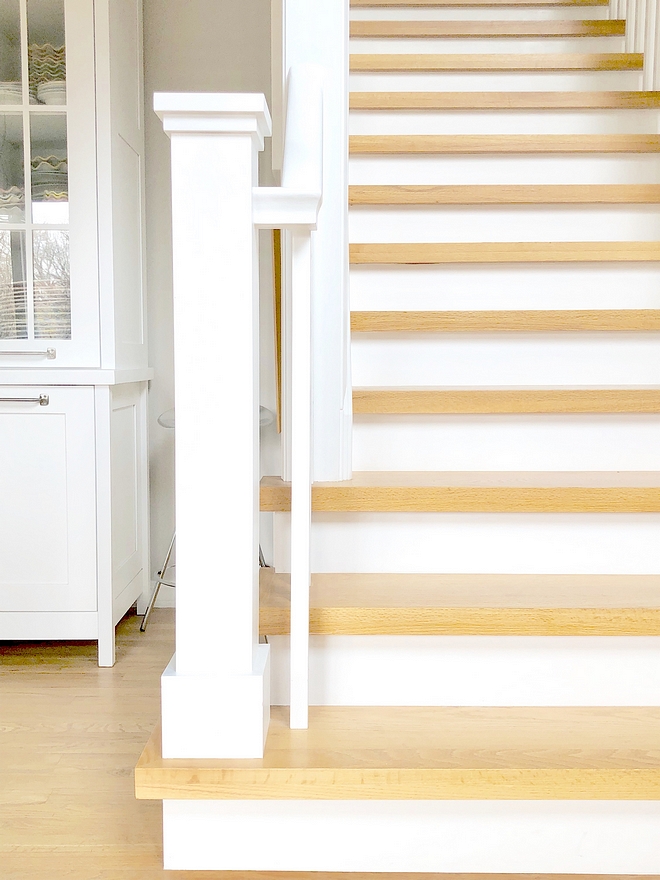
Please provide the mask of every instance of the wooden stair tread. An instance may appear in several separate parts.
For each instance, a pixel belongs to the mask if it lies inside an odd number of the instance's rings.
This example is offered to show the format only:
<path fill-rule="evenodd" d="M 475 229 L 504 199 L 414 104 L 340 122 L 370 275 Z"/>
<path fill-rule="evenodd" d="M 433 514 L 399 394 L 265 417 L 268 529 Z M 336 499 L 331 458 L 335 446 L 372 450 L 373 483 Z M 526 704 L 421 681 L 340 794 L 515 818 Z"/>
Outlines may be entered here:
<path fill-rule="evenodd" d="M 456 54 L 433 54 L 429 53 L 407 54 L 351 54 L 349 67 L 352 72 L 395 72 L 492 71 L 617 71 L 643 70 L 643 53 L 567 53 L 545 54 L 539 53 L 517 54 L 496 53 Z"/>
<path fill-rule="evenodd" d="M 349 187 L 349 206 L 435 205 L 568 204 L 660 204 L 660 184 L 620 184 L 508 185 L 353 185 Z"/>
<path fill-rule="evenodd" d="M 573 109 L 597 110 L 602 109 L 639 109 L 656 108 L 660 106 L 660 91 L 616 91 L 582 92 L 578 91 L 530 92 L 521 91 L 507 92 L 384 92 L 352 91 L 349 96 L 350 110 L 382 110 L 386 111 L 445 110 L 469 111 L 474 110 L 550 110 Z"/>
<path fill-rule="evenodd" d="M 501 134 L 467 135 L 352 135 L 349 139 L 350 154 L 487 154 L 510 153 L 651 153 L 660 152 L 660 134 L 543 134 L 539 135 Z"/>
<path fill-rule="evenodd" d="M 660 513 L 660 473 L 649 472 L 380 472 L 356 472 L 349 481 L 316 483 L 312 486 L 312 505 L 315 512 L 418 512 L 545 513 Z M 261 480 L 261 510 L 266 511 L 290 511 L 290 486 L 279 477 L 267 476 Z"/>
<path fill-rule="evenodd" d="M 660 575 L 564 574 L 343 573 L 313 573 L 309 601 L 316 608 L 506 608 L 593 609 L 660 608 Z M 290 574 L 276 572 L 271 568 L 262 568 L 260 572 L 262 608 L 289 609 Z"/>
<path fill-rule="evenodd" d="M 350 263 L 354 265 L 363 264 L 397 264 L 420 265 L 477 263 L 584 262 L 652 262 L 660 260 L 660 242 L 502 242 L 412 243 L 354 243 L 349 246 Z"/>
<path fill-rule="evenodd" d="M 597 389 L 577 388 L 547 389 L 492 389 L 386 388 L 369 387 L 353 389 L 353 410 L 355 414 L 519 414 L 578 413 L 588 414 L 627 413 L 660 413 L 660 389 L 618 388 Z"/>
<path fill-rule="evenodd" d="M 315 635 L 585 635 L 660 635 L 660 575 L 624 576 L 429 574 L 340 574 L 313 574 L 310 592 L 310 634 Z M 260 633 L 267 636 L 288 635 L 290 631 L 290 576 L 261 568 Z"/>
<path fill-rule="evenodd" d="M 496 8 L 505 7 L 517 7 L 521 8 L 534 7 L 587 7 L 591 6 L 600 7 L 609 5 L 608 0 L 351 0 L 350 4 L 352 8 L 396 7 L 405 8 L 419 8 L 423 7 L 432 8 L 479 7 L 483 6 Z"/>
<path fill-rule="evenodd" d="M 589 332 L 652 331 L 660 330 L 660 310 L 651 309 L 629 310 L 535 310 L 449 311 L 355 311 L 351 313 L 351 332 L 473 332 L 549 332 L 558 331 Z"/>
<path fill-rule="evenodd" d="M 350 26 L 350 36 L 356 38 L 432 38 L 453 37 L 464 38 L 485 37 L 506 38 L 529 37 L 580 37 L 625 36 L 625 20 L 576 20 L 552 21 L 386 21 L 351 21 Z"/>
<path fill-rule="evenodd" d="M 273 707 L 263 760 L 162 759 L 159 729 L 155 730 L 134 771 L 137 799 L 459 799 L 563 799 L 586 800 L 615 799 L 651 800 L 660 798 L 660 708 L 542 708 L 311 707 L 308 730 L 290 730 L 287 708 Z"/>

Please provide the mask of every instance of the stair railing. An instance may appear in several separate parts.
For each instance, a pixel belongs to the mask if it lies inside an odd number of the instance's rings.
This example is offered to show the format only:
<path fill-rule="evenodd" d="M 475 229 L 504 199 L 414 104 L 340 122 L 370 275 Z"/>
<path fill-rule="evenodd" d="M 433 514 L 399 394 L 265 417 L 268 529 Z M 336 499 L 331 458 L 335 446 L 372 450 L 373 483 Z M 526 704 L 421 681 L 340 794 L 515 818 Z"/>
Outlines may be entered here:
<path fill-rule="evenodd" d="M 290 339 L 284 339 L 286 348 L 284 378 L 289 421 L 291 497 L 290 696 L 290 726 L 296 728 L 306 728 L 308 724 L 309 617 L 312 457 L 312 309 L 313 251 L 312 232 L 315 228 L 323 192 L 323 98 L 322 71 L 314 65 L 300 64 L 290 68 L 287 83 L 287 103 L 281 187 L 254 189 L 255 223 L 260 228 L 282 228 L 285 232 L 284 249 L 284 313 L 290 315 Z"/>
<path fill-rule="evenodd" d="M 292 461 L 292 684 L 293 720 L 297 727 L 306 724 L 311 505 L 311 315 L 313 241 L 323 189 L 323 95 L 320 77 L 313 66 L 292 66 L 289 73 L 285 157 L 281 188 L 258 187 L 258 155 L 271 131 L 271 118 L 262 94 L 156 94 L 155 107 L 171 140 L 175 393 L 177 413 L 176 471 L 177 569 L 176 653 L 161 679 L 162 753 L 165 758 L 261 758 L 269 723 L 270 701 L 269 645 L 259 643 L 258 523 L 259 519 L 259 228 L 285 229 L 288 308 L 292 316 L 290 390 Z"/>
<path fill-rule="evenodd" d="M 612 18 L 626 20 L 625 52 L 643 53 L 644 57 L 643 84 L 643 90 L 660 90 L 660 23 L 659 0 L 612 0 L 610 10 Z"/>

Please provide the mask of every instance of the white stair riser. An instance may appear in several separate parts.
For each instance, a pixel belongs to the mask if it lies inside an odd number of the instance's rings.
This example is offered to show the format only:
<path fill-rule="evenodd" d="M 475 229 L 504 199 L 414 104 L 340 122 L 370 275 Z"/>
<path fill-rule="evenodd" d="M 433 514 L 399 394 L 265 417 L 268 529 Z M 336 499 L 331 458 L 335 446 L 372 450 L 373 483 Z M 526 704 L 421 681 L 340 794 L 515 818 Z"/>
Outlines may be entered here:
<path fill-rule="evenodd" d="M 533 184 L 660 183 L 660 154 L 571 154 L 453 155 L 430 155 L 414 156 L 396 155 L 373 156 L 369 155 L 352 156 L 349 165 L 349 183 L 357 185 L 405 185 L 480 184 Z"/>
<path fill-rule="evenodd" d="M 658 205 L 511 205 L 505 206 L 366 206 L 353 208 L 349 214 L 349 241 L 358 243 L 381 242 L 403 243 L 408 242 L 561 241 L 653 241 L 660 239 L 660 211 Z"/>
<path fill-rule="evenodd" d="M 641 72 L 629 71 L 507 72 L 457 72 L 410 73 L 396 73 L 356 72 L 349 76 L 349 87 L 351 91 L 564 91 L 639 90 L 642 84 Z"/>
<path fill-rule="evenodd" d="M 354 336 L 352 347 L 353 386 L 424 386 L 577 385 L 660 385 L 660 339 L 657 333 L 621 334 L 590 333 L 534 334 L 428 334 L 362 334 Z"/>
<path fill-rule="evenodd" d="M 374 21 L 397 20 L 409 21 L 484 20 L 488 21 L 499 20 L 520 20 L 549 21 L 574 19 L 583 20 L 601 20 L 609 18 L 609 7 L 586 6 L 545 8 L 521 7 L 501 7 L 489 6 L 480 8 L 476 7 L 418 8 L 374 8 L 352 9 L 350 15 L 351 20 L 369 20 Z"/>
<path fill-rule="evenodd" d="M 429 471 L 599 471 L 633 470 L 660 471 L 660 415 L 472 415 L 468 416 L 430 415 L 404 416 L 385 415 L 355 416 L 353 435 L 353 465 L 356 470 Z"/>
<path fill-rule="evenodd" d="M 351 309 L 356 310 L 419 310 L 564 309 L 660 309 L 660 264 L 632 264 L 522 264 L 411 266 L 352 266 L 350 276 Z M 379 334 L 356 336 L 356 340 L 378 340 Z"/>
<path fill-rule="evenodd" d="M 311 705 L 398 706 L 660 706 L 660 637 L 392 636 L 310 636 L 310 701 Z M 269 637 L 272 654 L 271 698 L 274 705 L 289 705 L 289 637 Z"/>
<path fill-rule="evenodd" d="M 557 37 L 537 38 L 532 37 L 522 38 L 473 38 L 401 39 L 388 38 L 350 39 L 350 50 L 351 54 L 485 54 L 498 53 L 515 54 L 596 53 L 624 52 L 624 38 L 620 36 L 608 37 Z"/>
<path fill-rule="evenodd" d="M 449 112 L 435 111 L 414 112 L 406 111 L 362 111 L 352 110 L 349 117 L 349 130 L 351 134 L 408 135 L 433 134 L 437 135 L 458 134 L 557 134 L 645 133 L 656 134 L 658 130 L 658 112 L 650 110 L 635 110 L 511 111 L 453 111 Z"/>
<path fill-rule="evenodd" d="M 316 513 L 314 517 L 312 540 L 312 570 L 318 572 L 520 573 L 595 574 L 660 574 L 660 543 L 657 539 L 660 514 L 522 514 L 366 513 Z M 291 570 L 287 547 L 289 514 L 277 513 L 274 517 L 274 566 L 279 571 Z"/>
<path fill-rule="evenodd" d="M 657 802 L 535 801 L 294 801 L 290 800 L 218 801 L 163 801 L 164 855 L 165 869 L 261 871 L 413 872 L 452 872 L 653 875 L 660 873 L 660 806 Z"/>

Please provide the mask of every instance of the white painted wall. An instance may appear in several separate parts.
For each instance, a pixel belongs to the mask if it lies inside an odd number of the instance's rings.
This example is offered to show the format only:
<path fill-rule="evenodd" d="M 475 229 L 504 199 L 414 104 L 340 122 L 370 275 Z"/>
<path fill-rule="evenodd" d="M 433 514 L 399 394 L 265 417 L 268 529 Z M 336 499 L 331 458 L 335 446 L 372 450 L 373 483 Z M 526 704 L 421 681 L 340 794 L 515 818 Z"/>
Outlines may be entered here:
<path fill-rule="evenodd" d="M 152 108 L 154 91 L 241 91 L 265 93 L 270 104 L 270 0 L 144 0 L 144 32 L 146 131 L 147 249 L 147 280 L 149 319 L 150 360 L 155 372 L 150 395 L 150 457 L 152 574 L 159 568 L 170 539 L 174 521 L 173 434 L 157 425 L 158 415 L 173 406 L 171 216 L 170 177 L 170 142 Z M 261 404 L 275 410 L 275 395 L 270 258 L 270 232 L 262 234 L 262 351 Z M 277 473 L 279 469 L 279 440 L 273 425 L 264 432 L 262 457 L 265 473 Z M 269 140 L 261 159 L 261 183 L 270 186 L 270 144 Z M 172 591 L 164 587 L 158 604 L 173 604 Z M 268 557 L 270 541 L 267 535 L 262 535 L 264 549 Z M 209 406 L 212 402 L 213 389 L 209 387 Z"/>

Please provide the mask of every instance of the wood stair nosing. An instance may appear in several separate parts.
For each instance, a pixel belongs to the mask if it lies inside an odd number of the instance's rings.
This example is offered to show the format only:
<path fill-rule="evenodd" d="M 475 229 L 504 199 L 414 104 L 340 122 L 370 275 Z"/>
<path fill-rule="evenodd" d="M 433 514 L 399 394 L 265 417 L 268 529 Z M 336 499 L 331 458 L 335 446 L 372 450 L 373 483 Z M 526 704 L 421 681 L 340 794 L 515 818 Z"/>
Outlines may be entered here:
<path fill-rule="evenodd" d="M 312 488 L 312 507 L 315 512 L 383 512 L 492 513 L 660 513 L 660 474 L 640 472 L 584 473 L 546 473 L 410 472 L 362 472 L 354 474 L 351 480 L 335 483 L 315 483 Z M 285 512 L 290 510 L 291 496 L 290 484 L 285 483 L 278 477 L 263 477 L 261 483 L 261 511 Z"/>
<path fill-rule="evenodd" d="M 618 636 L 660 635 L 660 576 L 487 575 L 417 574 L 313 574 L 310 594 L 310 635 L 455 635 Z M 261 568 L 260 633 L 267 636 L 290 634 L 290 576 Z"/>
<path fill-rule="evenodd" d="M 351 21 L 350 26 L 350 37 L 357 38 L 507 38 L 605 37 L 625 35 L 625 20 L 569 20 L 562 21 L 377 21 Z"/>
<path fill-rule="evenodd" d="M 651 309 L 627 310 L 545 310 L 457 311 L 355 311 L 351 313 L 351 332 L 370 333 L 416 332 L 424 333 L 453 332 L 467 333 L 538 332 L 610 332 L 653 331 L 660 330 L 660 310 Z"/>
<path fill-rule="evenodd" d="M 432 72 L 473 71 L 492 72 L 509 71 L 532 72 L 563 71 L 641 71 L 643 67 L 643 53 L 561 53 L 551 54 L 533 53 L 523 54 L 487 53 L 469 54 L 435 54 L 429 53 L 407 54 L 380 54 L 351 54 L 349 67 L 351 72 Z"/>
<path fill-rule="evenodd" d="M 353 185 L 349 187 L 349 206 L 374 206 L 509 205 L 580 204 L 660 204 L 660 184 L 623 184 L 509 185 Z"/>
<path fill-rule="evenodd" d="M 162 759 L 160 729 L 156 728 L 135 769 L 135 792 L 137 799 L 287 799 L 466 800 L 475 799 L 660 800 L 660 759 L 657 744 L 660 733 L 660 711 L 656 708 L 535 708 L 355 707 L 310 707 L 309 730 L 290 730 L 285 707 L 271 707 L 271 724 L 262 760 Z"/>
<path fill-rule="evenodd" d="M 352 155 L 369 154 L 394 155 L 399 154 L 459 154 L 463 155 L 478 154 L 520 154 L 535 153 L 539 154 L 622 153 L 660 153 L 660 135 L 648 134 L 557 134 L 523 135 L 516 134 L 472 135 L 351 135 L 349 139 L 349 150 Z"/>
<path fill-rule="evenodd" d="M 461 8 L 480 7 L 503 8 L 566 7 L 572 8 L 599 7 L 609 6 L 609 0 L 351 0 L 350 4 L 351 8 L 388 8 L 392 7 L 407 8 Z"/>
<path fill-rule="evenodd" d="M 349 96 L 349 106 L 351 110 L 396 111 L 412 111 L 421 110 L 454 111 L 571 110 L 620 110 L 651 109 L 660 107 L 660 91 L 611 91 L 589 92 L 572 91 L 538 92 L 388 92 L 352 91 Z"/>
<path fill-rule="evenodd" d="M 622 389 L 618 388 L 600 389 L 577 388 L 557 389 L 456 389 L 414 388 L 353 388 L 353 411 L 356 415 L 397 414 L 419 415 L 424 414 L 595 414 L 660 414 L 660 389 Z"/>
<path fill-rule="evenodd" d="M 451 264 L 524 263 L 656 262 L 660 260 L 660 242 L 508 242 L 406 243 L 352 243 L 349 248 L 349 257 L 351 265 L 428 265 Z"/>

